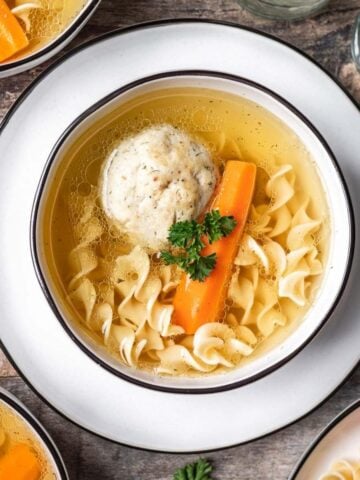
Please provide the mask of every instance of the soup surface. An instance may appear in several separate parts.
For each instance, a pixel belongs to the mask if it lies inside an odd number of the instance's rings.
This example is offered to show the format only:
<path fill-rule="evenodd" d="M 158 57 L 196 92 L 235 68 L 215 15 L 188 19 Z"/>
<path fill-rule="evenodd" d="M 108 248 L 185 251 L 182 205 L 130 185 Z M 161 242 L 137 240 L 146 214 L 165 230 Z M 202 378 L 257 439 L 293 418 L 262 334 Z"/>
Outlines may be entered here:
<path fill-rule="evenodd" d="M 118 107 L 80 136 L 61 159 L 47 195 L 41 230 L 41 245 L 54 289 L 71 317 L 123 364 L 169 375 L 189 375 L 223 371 L 251 360 L 284 339 L 301 321 L 314 300 L 321 281 L 330 229 L 326 199 L 313 161 L 295 134 L 269 111 L 246 99 L 219 91 L 197 88 L 173 88 L 148 93 Z M 202 282 L 184 274 L 184 263 L 163 260 L 178 253 L 179 248 L 170 245 L 167 236 L 174 223 L 194 220 L 198 226 L 206 213 L 214 210 L 237 220 L 234 230 L 204 249 L 217 255 L 216 266 L 202 269 L 207 274 Z M 253 196 L 246 190 L 256 165 L 256 181 Z M 237 210 L 248 201 L 251 205 L 248 214 L 244 205 L 242 213 Z M 238 171 L 242 187 L 239 192 L 235 178 Z M 168 256 L 158 253 L 165 250 Z"/>
<path fill-rule="evenodd" d="M 3 480 L 10 480 L 16 478 L 28 478 L 34 480 L 56 480 L 57 476 L 51 462 L 48 458 L 40 441 L 27 424 L 23 420 L 17 412 L 0 400 L 0 478 Z"/>
<path fill-rule="evenodd" d="M 16 45 L 14 50 L 5 51 L 8 45 L 2 44 L 0 37 L 0 62 L 10 62 L 31 54 L 41 49 L 62 33 L 79 13 L 88 2 L 88 0 L 1 0 L 9 7 L 15 18 L 15 21 L 23 32 L 24 38 L 20 38 L 21 32 L 14 23 L 6 22 L 1 17 L 1 8 L 0 11 L 0 32 L 3 31 L 3 35 L 12 35 Z"/>

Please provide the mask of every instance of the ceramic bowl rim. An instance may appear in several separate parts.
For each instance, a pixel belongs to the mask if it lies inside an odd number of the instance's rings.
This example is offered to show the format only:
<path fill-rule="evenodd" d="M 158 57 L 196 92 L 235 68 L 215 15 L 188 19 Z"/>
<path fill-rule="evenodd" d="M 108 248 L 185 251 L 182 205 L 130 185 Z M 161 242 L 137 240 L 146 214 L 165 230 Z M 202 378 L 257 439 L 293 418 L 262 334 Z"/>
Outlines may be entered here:
<path fill-rule="evenodd" d="M 71 24 L 67 27 L 49 43 L 45 44 L 41 49 L 16 60 L 0 64 L 0 75 L 3 73 L 12 71 L 25 66 L 30 63 L 40 60 L 41 64 L 41 58 L 47 55 L 58 47 L 67 39 L 77 32 L 90 13 L 94 11 L 96 7 L 100 4 L 101 0 L 89 0 L 87 5 L 82 8 Z"/>
<path fill-rule="evenodd" d="M 346 418 L 356 410 L 360 408 L 360 398 L 352 403 L 333 418 L 320 432 L 310 444 L 302 455 L 299 461 L 298 461 L 289 478 L 289 480 L 296 480 L 301 471 L 305 464 L 319 444 Z"/>
<path fill-rule="evenodd" d="M 3 389 L 0 389 L 0 401 L 2 401 L 16 412 L 26 424 L 30 426 L 40 438 L 56 466 L 60 475 L 59 480 L 70 480 L 62 458 L 54 442 L 44 427 L 36 417 L 32 414 L 27 409 L 14 395 L 10 394 Z"/>
<path fill-rule="evenodd" d="M 38 281 L 48 303 L 58 321 L 68 335 L 87 356 L 103 368 L 123 380 L 142 387 L 161 392 L 180 394 L 207 394 L 228 391 L 254 382 L 277 370 L 293 358 L 308 345 L 319 332 L 331 316 L 341 298 L 346 286 L 350 273 L 353 259 L 355 243 L 355 228 L 353 208 L 349 192 L 345 180 L 335 156 L 326 141 L 315 127 L 296 107 L 272 90 L 252 80 L 232 74 L 209 70 L 177 70 L 175 71 L 163 72 L 138 79 L 119 88 L 97 101 L 74 119 L 61 135 L 52 149 L 44 167 L 35 196 L 31 214 L 30 229 L 30 246 L 33 265 Z M 70 135 L 90 116 L 113 100 L 136 87 L 144 85 L 152 81 L 183 76 L 192 76 L 217 78 L 234 81 L 257 89 L 271 97 L 295 115 L 307 127 L 320 143 L 334 167 L 343 190 L 347 205 L 349 224 L 349 241 L 347 262 L 343 277 L 336 294 L 330 303 L 322 320 L 300 345 L 283 358 L 253 374 L 243 379 L 233 381 L 227 384 L 210 387 L 173 387 L 160 385 L 138 379 L 118 370 L 102 359 L 89 347 L 74 334 L 67 321 L 60 312 L 45 278 L 39 257 L 37 245 L 37 238 L 38 215 L 42 202 L 43 193 L 51 168 L 57 157 L 58 153 Z"/>

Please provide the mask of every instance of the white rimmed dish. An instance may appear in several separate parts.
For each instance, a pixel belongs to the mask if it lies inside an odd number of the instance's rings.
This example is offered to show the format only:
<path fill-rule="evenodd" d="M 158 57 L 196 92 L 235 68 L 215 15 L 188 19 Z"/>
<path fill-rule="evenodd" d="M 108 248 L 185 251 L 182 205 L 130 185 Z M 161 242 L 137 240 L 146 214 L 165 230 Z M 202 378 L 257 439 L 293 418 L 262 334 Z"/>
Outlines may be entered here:
<path fill-rule="evenodd" d="M 48 60 L 63 49 L 78 33 L 88 21 L 98 6 L 101 0 L 87 0 L 84 5 L 76 16 L 66 28 L 58 35 L 38 50 L 14 60 L 9 60 L 3 63 L 0 63 L 0 79 L 17 74 L 30 69 Z"/>
<path fill-rule="evenodd" d="M 306 451 L 296 466 L 289 479 L 290 480 L 306 480 L 311 479 L 318 480 L 324 475 L 329 473 L 333 464 L 340 461 L 354 462 L 356 464 L 360 464 L 360 399 L 348 407 L 331 421 L 320 433 Z"/>
<path fill-rule="evenodd" d="M 351 264 L 352 248 L 352 214 L 346 186 L 336 160 L 325 141 L 312 124 L 288 102 L 264 87 L 246 79 L 218 72 L 180 72 L 162 73 L 153 77 L 140 79 L 129 85 L 124 86 L 98 102 L 72 122 L 58 141 L 47 162 L 36 194 L 32 219 L 32 252 L 36 271 L 45 295 L 58 319 L 70 336 L 85 353 L 105 368 L 119 377 L 139 385 L 167 392 L 186 393 L 211 393 L 238 387 L 254 381 L 274 371 L 292 358 L 312 339 L 331 314 L 344 288 Z M 101 124 L 101 119 L 115 109 L 119 109 L 121 105 L 141 95 L 155 90 L 189 87 L 207 88 L 233 94 L 250 100 L 271 112 L 291 129 L 298 137 L 309 153 L 324 190 L 329 210 L 330 226 L 329 248 L 320 288 L 312 305 L 299 324 L 289 332 L 289 336 L 273 348 L 267 350 L 260 356 L 244 366 L 240 366 L 225 374 L 196 377 L 176 377 L 160 376 L 123 365 L 108 354 L 106 349 L 95 343 L 79 326 L 77 322 L 72 319 L 62 294 L 53 287 L 54 283 L 49 272 L 42 246 L 42 237 L 41 232 L 47 196 L 53 182 L 61 178 L 61 159 L 81 135 L 93 124 Z"/>
<path fill-rule="evenodd" d="M 37 441 L 38 441 L 56 476 L 55 480 L 70 480 L 60 453 L 50 436 L 41 424 L 34 416 L 17 398 L 7 391 L 1 388 L 0 389 L 0 404 L 2 404 L 21 419 L 27 426 Z"/>
<path fill-rule="evenodd" d="M 356 241 L 352 271 L 345 291 L 333 314 L 319 334 L 298 355 L 277 371 L 249 385 L 226 392 L 208 395 L 192 395 L 166 394 L 138 387 L 116 377 L 88 358 L 68 336 L 52 312 L 39 286 L 32 264 L 28 234 L 33 200 L 41 173 L 55 143 L 65 129 L 86 109 L 121 86 L 161 71 L 198 69 L 222 71 L 250 79 L 278 92 L 309 118 L 327 140 L 339 161 L 349 187 L 355 211 L 355 222 L 360 216 L 360 171 L 355 153 L 358 147 L 358 133 L 354 127 L 359 121 L 359 110 L 346 93 L 318 66 L 300 52 L 272 37 L 237 25 L 203 21 L 176 20 L 167 22 L 157 22 L 113 32 L 75 49 L 40 76 L 22 96 L 2 123 L 0 138 L 0 176 L 7 179 L 0 192 L 0 262 L 4 281 L 0 282 L 0 336 L 3 347 L 23 376 L 45 401 L 68 419 L 96 434 L 123 444 L 156 451 L 189 452 L 219 449 L 250 441 L 275 431 L 299 419 L 328 398 L 356 366 L 360 359 L 358 344 L 360 300 L 356 281 L 360 271 L 360 251 Z M 14 142 L 20 128 L 22 133 L 22 142 Z"/>

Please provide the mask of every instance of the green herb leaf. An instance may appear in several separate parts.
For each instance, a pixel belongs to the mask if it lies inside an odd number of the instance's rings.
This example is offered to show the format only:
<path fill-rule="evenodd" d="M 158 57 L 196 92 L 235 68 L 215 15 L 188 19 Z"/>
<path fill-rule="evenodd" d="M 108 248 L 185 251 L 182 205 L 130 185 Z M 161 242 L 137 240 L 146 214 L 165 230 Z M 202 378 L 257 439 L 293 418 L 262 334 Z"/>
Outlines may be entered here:
<path fill-rule="evenodd" d="M 191 249 L 195 251 L 201 250 L 204 246 L 204 245 L 201 239 L 204 233 L 204 229 L 202 224 L 197 223 L 197 222 L 193 220 L 191 221 L 181 221 L 176 223 L 171 226 L 169 232 L 168 239 L 172 245 L 178 247 L 186 249 Z"/>
<path fill-rule="evenodd" d="M 206 214 L 203 223 L 199 223 L 195 221 L 184 221 L 178 222 L 171 226 L 169 230 L 168 240 L 173 246 L 185 250 L 181 254 L 175 255 L 167 251 L 161 251 L 160 258 L 168 265 L 173 264 L 177 265 L 187 273 L 192 280 L 204 281 L 210 275 L 216 264 L 216 253 L 206 256 L 200 254 L 205 245 L 204 241 L 207 236 L 207 242 L 212 243 L 230 234 L 236 225 L 236 220 L 231 216 L 222 216 L 218 210 L 213 210 Z"/>
<path fill-rule="evenodd" d="M 225 237 L 231 233 L 235 227 L 237 222 L 233 216 L 221 216 L 219 210 L 213 210 L 206 214 L 204 221 L 204 229 L 209 239 L 209 242 L 212 243 L 218 240 L 223 237 Z"/>
<path fill-rule="evenodd" d="M 161 251 L 160 254 L 160 258 L 167 264 L 165 265 L 175 264 L 177 265 L 185 271 L 188 267 L 189 259 L 187 256 L 181 255 L 176 256 L 167 251 Z"/>
<path fill-rule="evenodd" d="M 209 462 L 204 459 L 199 459 L 198 461 L 192 464 L 187 464 L 184 468 L 176 470 L 172 480 L 212 480 L 210 476 L 211 472 L 212 472 L 213 468 Z"/>
<path fill-rule="evenodd" d="M 187 264 L 185 268 L 183 268 L 189 275 L 192 280 L 197 280 L 202 282 L 210 275 L 216 264 L 216 254 L 214 253 L 207 256 L 200 256 L 196 259 Z"/>
<path fill-rule="evenodd" d="M 188 244 L 193 240 L 193 238 L 198 236 L 197 232 L 198 228 L 197 222 L 193 221 L 181 221 L 174 224 L 170 227 L 168 238 L 171 244 L 177 247 L 183 248 L 187 248 Z"/>

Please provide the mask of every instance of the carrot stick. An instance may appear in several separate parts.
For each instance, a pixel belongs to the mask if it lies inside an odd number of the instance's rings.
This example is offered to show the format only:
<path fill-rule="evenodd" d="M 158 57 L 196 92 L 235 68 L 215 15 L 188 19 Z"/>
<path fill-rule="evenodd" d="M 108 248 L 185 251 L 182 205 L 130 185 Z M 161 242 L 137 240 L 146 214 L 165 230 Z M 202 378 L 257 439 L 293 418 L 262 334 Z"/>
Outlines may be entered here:
<path fill-rule="evenodd" d="M 16 18 L 4 0 L 0 0 L 0 62 L 5 60 L 12 56 L 29 45 L 29 41 L 24 31 Z"/>
<path fill-rule="evenodd" d="M 173 301 L 174 311 L 172 319 L 173 323 L 182 326 L 187 334 L 193 334 L 202 324 L 219 320 L 224 307 L 229 283 L 233 268 L 233 263 L 245 225 L 251 203 L 254 190 L 256 175 L 256 168 L 254 164 L 234 160 L 227 162 L 217 195 L 211 209 L 219 209 L 221 215 L 233 215 L 237 222 L 235 229 L 227 236 L 212 244 L 207 245 L 202 251 L 203 255 L 217 254 L 217 262 L 215 268 L 207 279 L 203 282 L 190 280 L 188 276 L 184 274 L 178 287 Z"/>
<path fill-rule="evenodd" d="M 9 451 L 0 458 L 0 480 L 39 480 L 41 476 L 41 469 L 40 462 L 31 448 L 25 444 L 20 443 L 9 449 Z"/>

